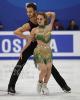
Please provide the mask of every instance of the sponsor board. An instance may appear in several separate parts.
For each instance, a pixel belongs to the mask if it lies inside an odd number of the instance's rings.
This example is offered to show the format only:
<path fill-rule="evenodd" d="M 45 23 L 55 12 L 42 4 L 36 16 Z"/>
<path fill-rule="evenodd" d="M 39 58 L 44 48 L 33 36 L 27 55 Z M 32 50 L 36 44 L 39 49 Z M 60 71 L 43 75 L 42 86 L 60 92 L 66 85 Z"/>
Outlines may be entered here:
<path fill-rule="evenodd" d="M 80 40 L 80 31 L 52 31 L 51 38 L 50 47 L 52 48 L 53 58 L 54 59 L 80 59 L 80 44 L 79 46 Z M 5 31 L 3 32 L 4 31 L 0 32 L 0 59 L 18 59 L 20 55 L 21 48 L 23 48 L 26 43 L 27 43 L 25 39 L 22 39 L 15 35 L 14 35 L 12 31 Z M 30 32 L 28 32 L 23 33 L 26 34 Z"/>

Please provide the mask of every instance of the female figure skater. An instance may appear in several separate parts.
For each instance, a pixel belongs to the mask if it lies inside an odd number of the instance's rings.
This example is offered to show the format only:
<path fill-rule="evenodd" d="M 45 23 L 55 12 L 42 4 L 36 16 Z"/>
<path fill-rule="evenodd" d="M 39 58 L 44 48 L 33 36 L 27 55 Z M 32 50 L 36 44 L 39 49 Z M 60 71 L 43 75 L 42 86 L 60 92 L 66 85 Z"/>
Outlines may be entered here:
<path fill-rule="evenodd" d="M 51 74 L 52 60 L 52 51 L 50 47 L 51 33 L 54 20 L 55 20 L 54 17 L 55 14 L 52 12 L 48 12 L 45 14 L 46 13 L 41 12 L 37 14 L 37 19 L 38 27 L 32 29 L 31 33 L 31 37 L 32 39 L 36 39 L 37 43 L 37 46 L 34 50 L 34 60 L 37 65 L 37 69 L 38 68 L 40 72 L 39 74 L 39 78 L 37 88 L 38 93 L 48 94 L 49 90 L 48 92 L 47 84 Z M 47 17 L 48 16 L 50 18 L 51 18 L 50 24 L 47 24 Z M 27 46 L 26 44 L 25 49 Z M 46 17 L 46 14 L 48 15 Z M 31 38 L 30 41 L 32 41 Z M 22 51 L 24 51 L 23 49 Z"/>

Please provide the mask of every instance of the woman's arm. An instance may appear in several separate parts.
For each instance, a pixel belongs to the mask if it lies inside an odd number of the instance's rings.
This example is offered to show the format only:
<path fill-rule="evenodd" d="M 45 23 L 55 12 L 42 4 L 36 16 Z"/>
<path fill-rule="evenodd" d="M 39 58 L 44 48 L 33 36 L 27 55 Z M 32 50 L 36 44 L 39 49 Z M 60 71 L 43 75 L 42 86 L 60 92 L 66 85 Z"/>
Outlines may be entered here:
<path fill-rule="evenodd" d="M 51 32 L 52 30 L 52 29 L 55 18 L 56 14 L 55 16 L 55 12 L 46 12 L 47 17 L 50 18 L 50 25 L 49 23 L 48 28 Z"/>
<path fill-rule="evenodd" d="M 35 39 L 36 31 L 37 28 L 33 28 L 30 34 L 32 38 L 33 41 Z"/>
<path fill-rule="evenodd" d="M 27 45 L 26 45 L 21 49 L 20 53 L 20 57 L 22 60 L 22 55 L 23 51 L 27 48 Z"/>
<path fill-rule="evenodd" d="M 20 57 L 22 60 L 22 54 L 25 49 L 30 45 L 31 41 L 33 41 L 34 37 L 34 30 L 33 28 L 31 32 L 29 37 L 28 35 L 27 41 L 28 40 L 26 45 L 21 49 L 20 53 Z"/>

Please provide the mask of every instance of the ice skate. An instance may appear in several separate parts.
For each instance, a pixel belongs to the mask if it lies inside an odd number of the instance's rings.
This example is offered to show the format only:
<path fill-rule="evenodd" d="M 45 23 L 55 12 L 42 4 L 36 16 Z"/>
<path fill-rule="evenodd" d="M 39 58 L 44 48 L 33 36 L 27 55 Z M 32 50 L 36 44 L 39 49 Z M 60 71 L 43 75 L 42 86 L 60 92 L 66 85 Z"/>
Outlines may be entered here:
<path fill-rule="evenodd" d="M 67 93 L 71 93 L 71 89 L 67 84 L 63 86 L 62 89 L 63 91 Z"/>
<path fill-rule="evenodd" d="M 38 82 L 37 87 L 37 92 L 40 94 L 41 93 L 42 83 L 43 82 L 39 83 L 41 82 Z"/>
<path fill-rule="evenodd" d="M 44 95 L 48 95 L 49 93 L 49 91 L 47 87 L 46 83 L 44 83 L 42 84 L 41 93 Z"/>
<path fill-rule="evenodd" d="M 14 87 L 8 87 L 8 94 L 14 95 L 16 92 Z"/>

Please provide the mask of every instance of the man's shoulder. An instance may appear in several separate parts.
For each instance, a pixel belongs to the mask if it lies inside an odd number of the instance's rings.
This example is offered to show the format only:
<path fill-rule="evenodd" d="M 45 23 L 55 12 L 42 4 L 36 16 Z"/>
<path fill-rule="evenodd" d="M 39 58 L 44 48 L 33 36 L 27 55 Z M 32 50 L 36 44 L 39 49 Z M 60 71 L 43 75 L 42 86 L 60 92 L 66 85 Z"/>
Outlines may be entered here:
<path fill-rule="evenodd" d="M 28 22 L 26 22 L 26 23 L 22 25 L 22 27 L 26 27 L 30 26 Z"/>

